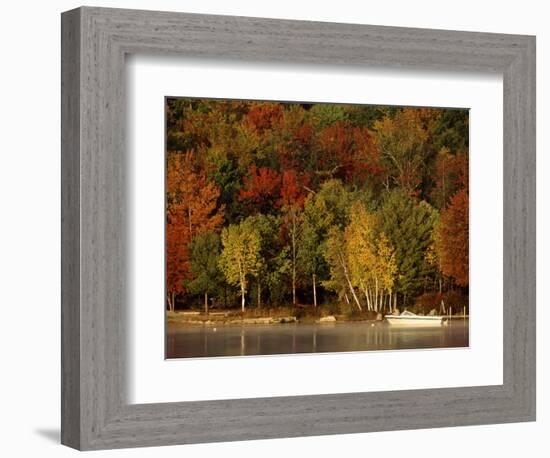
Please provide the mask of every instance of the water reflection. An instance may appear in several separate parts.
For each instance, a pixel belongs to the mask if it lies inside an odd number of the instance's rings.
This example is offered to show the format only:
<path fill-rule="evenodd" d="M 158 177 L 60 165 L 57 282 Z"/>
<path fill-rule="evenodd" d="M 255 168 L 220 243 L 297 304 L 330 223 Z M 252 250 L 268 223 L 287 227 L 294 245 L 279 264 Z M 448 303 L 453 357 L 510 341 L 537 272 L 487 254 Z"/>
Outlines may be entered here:
<path fill-rule="evenodd" d="M 334 324 L 300 324 L 225 326 L 214 327 L 206 326 L 168 328 L 167 343 L 167 358 L 174 358 L 283 354 L 332 352 L 432 348 L 465 347 L 469 345 L 468 320 L 455 320 L 449 326 L 433 327 L 395 327 L 382 323 L 366 323 L 362 322 Z"/>

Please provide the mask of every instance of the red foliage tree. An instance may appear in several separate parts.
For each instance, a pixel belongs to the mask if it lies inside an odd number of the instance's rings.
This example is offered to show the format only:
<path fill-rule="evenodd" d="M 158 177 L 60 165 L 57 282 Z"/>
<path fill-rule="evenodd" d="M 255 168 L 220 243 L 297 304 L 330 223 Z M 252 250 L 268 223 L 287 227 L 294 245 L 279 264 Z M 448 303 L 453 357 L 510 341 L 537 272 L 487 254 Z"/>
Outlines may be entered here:
<path fill-rule="evenodd" d="M 379 155 L 371 134 L 367 128 L 354 127 L 348 121 L 339 121 L 323 129 L 320 135 L 319 144 L 322 151 L 320 162 L 320 168 L 331 171 L 332 176 L 339 178 L 347 182 L 354 182 L 360 185 L 364 184 L 367 179 L 377 177 L 381 174 L 382 170 L 379 161 Z"/>
<path fill-rule="evenodd" d="M 315 131 L 307 116 L 307 110 L 302 106 L 298 104 L 287 105 L 279 120 L 273 126 L 271 134 L 271 146 L 275 152 L 281 169 L 295 169 L 306 170 L 311 169 L 311 165 L 315 160 Z"/>
<path fill-rule="evenodd" d="M 239 192 L 239 200 L 243 201 L 247 201 L 253 204 L 261 212 L 269 211 L 276 199 L 281 186 L 281 175 L 276 171 L 267 167 L 258 167 L 254 164 L 249 167 L 249 175 L 243 178 L 243 186 Z"/>
<path fill-rule="evenodd" d="M 454 278 L 457 284 L 461 286 L 468 286 L 469 282 L 469 196 L 466 188 L 462 188 L 452 197 L 447 208 L 441 212 L 440 221 L 438 227 L 437 245 L 441 269 L 444 275 Z"/>
<path fill-rule="evenodd" d="M 218 206 L 218 199 L 220 191 L 216 184 L 208 180 L 205 171 L 195 168 L 193 154 L 170 153 L 167 162 L 166 186 L 167 190 L 166 241 L 166 258 L 168 305 L 173 311 L 175 295 L 185 292 L 184 282 L 192 278 L 189 260 L 189 245 L 193 237 L 204 232 L 219 230 L 223 222 L 224 206 Z"/>
<path fill-rule="evenodd" d="M 283 108 L 281 104 L 269 103 L 262 104 L 254 104 L 247 114 L 245 120 L 246 125 L 254 130 L 259 134 L 263 134 L 267 130 L 271 129 L 273 125 L 278 124 L 283 115 Z"/>
<path fill-rule="evenodd" d="M 284 170 L 282 176 L 282 183 L 280 191 L 280 197 L 277 203 L 279 207 L 294 208 L 298 209 L 302 207 L 307 195 L 307 188 L 309 185 L 309 176 L 305 174 L 299 175 L 293 170 Z"/>
<path fill-rule="evenodd" d="M 308 123 L 303 120 L 299 120 L 295 126 L 289 121 L 282 128 L 282 140 L 277 146 L 277 154 L 280 164 L 283 169 L 310 169 L 314 160 L 315 151 L 314 144 L 314 134 L 313 127 Z"/>
<path fill-rule="evenodd" d="M 438 155 L 435 164 L 435 170 L 434 187 L 431 193 L 432 200 L 438 208 L 443 208 L 448 204 L 450 197 L 456 193 L 459 188 L 468 188 L 468 154 L 462 154 L 452 155 L 446 149 L 442 149 Z"/>

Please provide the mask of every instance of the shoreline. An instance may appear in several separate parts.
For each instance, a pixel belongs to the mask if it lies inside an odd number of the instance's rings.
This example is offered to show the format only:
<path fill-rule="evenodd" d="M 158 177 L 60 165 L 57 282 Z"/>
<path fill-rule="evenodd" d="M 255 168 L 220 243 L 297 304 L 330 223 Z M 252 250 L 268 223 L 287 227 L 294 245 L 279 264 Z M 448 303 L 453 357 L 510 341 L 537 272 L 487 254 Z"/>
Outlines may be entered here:
<path fill-rule="evenodd" d="M 367 322 L 384 321 L 373 318 L 363 317 L 356 317 L 351 319 L 342 315 L 327 315 L 323 316 L 309 315 L 298 317 L 295 315 L 276 315 L 242 316 L 240 312 L 214 312 L 207 315 L 199 312 L 166 312 L 166 321 L 167 325 L 180 326 L 212 326 L 219 325 L 223 326 L 248 325 L 267 325 L 290 324 L 317 324 L 332 323 Z"/>
<path fill-rule="evenodd" d="M 362 323 L 381 324 L 387 322 L 384 318 L 372 313 L 361 316 L 349 317 L 341 314 L 320 316 L 308 315 L 300 317 L 293 315 L 280 315 L 242 316 L 240 312 L 213 312 L 207 315 L 200 312 L 174 312 L 166 311 L 166 326 L 177 327 L 181 327 L 188 326 L 192 327 L 203 326 L 238 326 L 296 324 L 327 324 Z M 453 315 L 450 320 L 460 320 L 469 319 L 469 316 L 459 315 Z"/>

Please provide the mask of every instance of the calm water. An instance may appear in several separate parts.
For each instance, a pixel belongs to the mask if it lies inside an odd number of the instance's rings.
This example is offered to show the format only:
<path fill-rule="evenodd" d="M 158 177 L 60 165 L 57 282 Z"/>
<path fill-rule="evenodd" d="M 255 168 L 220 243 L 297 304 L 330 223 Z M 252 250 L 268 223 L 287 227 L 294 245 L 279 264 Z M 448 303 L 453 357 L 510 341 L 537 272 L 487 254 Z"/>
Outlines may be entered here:
<path fill-rule="evenodd" d="M 168 328 L 167 343 L 167 358 L 174 358 L 281 354 L 298 353 L 341 352 L 379 350 L 459 347 L 469 346 L 468 320 L 455 320 L 449 326 L 433 327 L 394 327 L 382 322 L 374 324 L 361 322 L 334 324 L 297 324 L 222 326 L 201 326 Z"/>

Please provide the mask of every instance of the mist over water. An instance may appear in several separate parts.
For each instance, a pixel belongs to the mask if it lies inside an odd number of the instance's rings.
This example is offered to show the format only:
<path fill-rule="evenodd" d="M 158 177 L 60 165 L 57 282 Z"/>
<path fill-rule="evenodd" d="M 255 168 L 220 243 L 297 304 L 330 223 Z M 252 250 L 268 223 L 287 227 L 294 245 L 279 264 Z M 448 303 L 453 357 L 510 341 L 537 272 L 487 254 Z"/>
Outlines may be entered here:
<path fill-rule="evenodd" d="M 385 323 L 373 323 L 361 322 L 334 324 L 281 324 L 275 325 L 207 326 L 171 327 L 167 328 L 167 358 L 178 358 L 259 355 L 388 350 L 463 347 L 469 346 L 469 329 L 468 320 L 452 320 L 448 326 L 430 327 L 406 327 L 392 326 Z"/>

